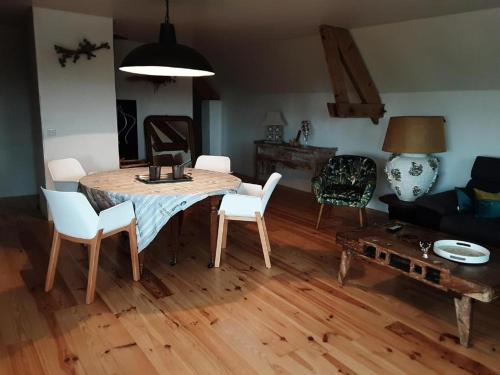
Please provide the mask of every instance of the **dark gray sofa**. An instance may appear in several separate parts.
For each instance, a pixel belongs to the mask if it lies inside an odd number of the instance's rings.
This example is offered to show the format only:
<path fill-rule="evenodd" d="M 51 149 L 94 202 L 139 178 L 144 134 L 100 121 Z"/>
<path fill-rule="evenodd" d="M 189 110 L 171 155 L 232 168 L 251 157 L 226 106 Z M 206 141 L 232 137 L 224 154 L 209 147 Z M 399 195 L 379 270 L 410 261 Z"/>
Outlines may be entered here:
<path fill-rule="evenodd" d="M 468 213 L 464 214 L 458 213 L 457 204 L 456 191 L 452 190 L 436 194 L 424 196 L 417 200 L 416 219 L 417 224 L 439 230 L 450 234 L 462 239 L 489 245 L 500 246 L 500 219 L 480 219 L 475 217 L 474 213 Z M 468 183 L 465 189 L 472 198 L 474 196 L 473 189 L 476 188 L 486 191 L 495 193 L 500 192 L 500 158 L 495 158 L 482 156 L 478 156 L 475 161 L 471 173 L 471 179 Z"/>

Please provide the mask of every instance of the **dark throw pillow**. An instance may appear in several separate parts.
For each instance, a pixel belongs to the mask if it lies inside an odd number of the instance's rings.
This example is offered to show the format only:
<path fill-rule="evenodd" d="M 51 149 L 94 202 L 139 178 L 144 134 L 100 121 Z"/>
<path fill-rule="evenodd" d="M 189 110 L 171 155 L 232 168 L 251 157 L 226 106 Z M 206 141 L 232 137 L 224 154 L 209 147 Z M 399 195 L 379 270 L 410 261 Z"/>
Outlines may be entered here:
<path fill-rule="evenodd" d="M 458 204 L 457 205 L 457 211 L 460 213 L 469 213 L 474 211 L 474 206 L 473 201 L 471 198 L 463 188 L 455 188 L 457 199 Z"/>
<path fill-rule="evenodd" d="M 490 219 L 496 218 L 500 218 L 500 193 L 492 193 L 483 191 L 478 189 L 474 189 L 476 200 L 475 214 L 477 218 Z"/>

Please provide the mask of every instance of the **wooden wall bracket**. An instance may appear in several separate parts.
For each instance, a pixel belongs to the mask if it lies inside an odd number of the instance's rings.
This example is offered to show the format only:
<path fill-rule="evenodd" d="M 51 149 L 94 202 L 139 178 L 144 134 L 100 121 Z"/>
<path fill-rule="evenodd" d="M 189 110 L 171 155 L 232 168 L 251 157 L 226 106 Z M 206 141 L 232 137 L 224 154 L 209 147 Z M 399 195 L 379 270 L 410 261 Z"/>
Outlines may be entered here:
<path fill-rule="evenodd" d="M 358 49 L 350 33 L 347 29 L 325 25 L 320 25 L 320 31 L 335 99 L 335 103 L 327 103 L 330 116 L 344 118 L 355 118 L 366 117 L 371 119 L 374 124 L 378 124 L 378 120 L 383 117 L 385 110 L 380 98 L 378 91 L 373 81 Z M 356 91 L 361 100 L 361 103 L 351 103 L 349 100 L 344 71 L 346 72 Z"/>

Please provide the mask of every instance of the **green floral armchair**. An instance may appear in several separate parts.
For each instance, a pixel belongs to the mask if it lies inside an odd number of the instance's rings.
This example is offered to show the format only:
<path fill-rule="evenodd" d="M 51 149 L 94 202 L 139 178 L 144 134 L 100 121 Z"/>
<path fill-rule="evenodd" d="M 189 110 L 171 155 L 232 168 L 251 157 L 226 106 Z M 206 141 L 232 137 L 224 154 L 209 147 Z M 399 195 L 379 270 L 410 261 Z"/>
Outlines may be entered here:
<path fill-rule="evenodd" d="M 319 228 L 322 212 L 325 204 L 331 206 L 347 206 L 359 209 L 360 226 L 365 226 L 366 222 L 366 213 L 365 208 L 372 197 L 376 186 L 377 172 L 377 168 L 375 162 L 371 159 L 367 157 L 351 155 L 343 155 L 330 158 L 328 163 L 323 169 L 320 175 L 312 179 L 312 189 L 320 206 L 320 210 L 317 221 L 316 229 Z"/>

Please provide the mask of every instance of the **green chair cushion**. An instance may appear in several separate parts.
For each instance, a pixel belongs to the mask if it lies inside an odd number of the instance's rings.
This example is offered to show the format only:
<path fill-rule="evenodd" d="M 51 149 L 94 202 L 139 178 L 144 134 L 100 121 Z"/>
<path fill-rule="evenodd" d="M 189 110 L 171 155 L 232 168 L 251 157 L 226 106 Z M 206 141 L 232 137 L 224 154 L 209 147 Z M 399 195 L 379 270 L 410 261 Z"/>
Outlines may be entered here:
<path fill-rule="evenodd" d="M 340 201 L 351 202 L 359 201 L 364 191 L 365 190 L 357 186 L 347 185 L 333 185 L 326 188 L 323 197 L 325 199 L 332 198 Z"/>

